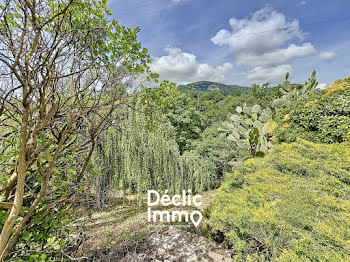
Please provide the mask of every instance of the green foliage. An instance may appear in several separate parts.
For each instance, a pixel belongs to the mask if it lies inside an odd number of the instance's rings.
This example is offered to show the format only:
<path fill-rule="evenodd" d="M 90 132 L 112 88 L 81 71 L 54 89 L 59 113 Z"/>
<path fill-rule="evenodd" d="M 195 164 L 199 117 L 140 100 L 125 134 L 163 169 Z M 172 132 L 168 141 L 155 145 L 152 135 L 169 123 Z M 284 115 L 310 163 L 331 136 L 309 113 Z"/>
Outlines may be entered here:
<path fill-rule="evenodd" d="M 22 232 L 21 237 L 18 242 L 9 261 L 54 261 L 61 260 L 62 256 L 59 250 L 67 248 L 69 245 L 76 244 L 69 241 L 67 237 L 69 232 L 68 225 L 70 221 L 67 216 L 72 212 L 62 209 L 59 212 L 53 211 L 43 217 L 42 218 L 43 212 L 37 214 L 33 219 L 34 223 L 32 225 Z M 44 206 L 40 208 L 46 207 Z"/>
<path fill-rule="evenodd" d="M 252 87 L 248 88 L 247 92 L 239 96 L 235 95 L 228 96 L 224 99 L 223 106 L 223 112 L 225 117 L 229 112 L 235 112 L 236 108 L 244 104 L 245 102 L 248 106 L 252 106 L 257 104 L 264 108 L 268 107 L 273 100 L 276 99 L 282 95 L 280 92 L 280 86 L 272 87 L 267 83 L 260 86 L 258 85 L 253 85 Z"/>
<path fill-rule="evenodd" d="M 226 105 L 234 100 L 245 101 L 264 101 L 279 92 L 277 88 L 270 88 L 265 85 L 263 87 L 255 86 L 249 89 L 249 95 L 243 95 L 244 99 L 236 95 L 226 97 L 218 91 L 204 92 L 195 94 L 186 92 L 179 93 L 174 90 L 173 85 L 169 83 L 156 88 L 146 89 L 139 93 L 135 93 L 135 106 L 139 106 L 137 101 L 141 101 L 143 111 L 147 115 L 128 113 L 126 122 L 112 128 L 100 142 L 104 152 L 97 155 L 105 160 L 96 163 L 97 173 L 107 176 L 108 172 L 112 172 L 114 187 L 118 189 L 131 190 L 141 194 L 148 188 L 176 190 L 174 189 L 184 187 L 199 191 L 219 186 L 225 174 L 230 168 L 228 162 L 233 158 L 237 158 L 237 148 L 234 142 L 228 142 L 218 136 L 217 127 L 219 122 L 226 116 L 222 113 Z M 100 181 L 105 181 L 101 177 Z"/>
<path fill-rule="evenodd" d="M 64 219 L 65 212 L 61 213 L 78 194 L 79 183 L 82 178 L 91 155 L 88 150 L 93 149 L 98 135 L 113 121 L 108 117 L 118 109 L 120 114 L 127 99 L 138 83 L 134 80 L 142 75 L 142 80 L 154 81 L 158 77 L 149 70 L 150 57 L 146 48 L 142 48 L 136 37 L 140 28 L 129 28 L 121 25 L 111 17 L 112 13 L 107 7 L 107 0 L 85 0 L 63 1 L 59 0 L 31 1 L 12 0 L 0 2 L 7 5 L 0 5 L 0 28 L 1 56 L 5 55 L 3 61 L 3 74 L 5 86 L 1 89 L 0 118 L 1 123 L 0 146 L 0 179 L 4 186 L 2 190 L 3 198 L 8 204 L 15 203 L 7 220 L 2 219 L 0 227 L 4 227 L 1 236 L 1 260 L 9 253 L 13 257 L 39 261 L 41 254 L 35 254 L 29 250 L 42 251 L 60 248 L 58 232 Z M 18 238 L 19 242 L 14 253 L 12 249 Z M 19 141 L 21 145 L 21 153 L 17 154 Z M 5 184 L 7 178 L 12 178 L 11 183 Z M 11 145 L 7 145 L 9 137 Z M 14 138 L 8 136 L 13 133 Z M 17 89 L 23 90 L 17 93 Z"/>
<path fill-rule="evenodd" d="M 179 146 L 180 153 L 182 154 L 184 151 L 193 149 L 193 141 L 200 138 L 202 130 L 202 117 L 199 111 L 198 111 L 192 106 L 189 98 L 182 94 L 178 100 L 175 106 L 170 109 L 166 115 L 167 119 L 168 118 L 175 130 L 176 141 Z"/>
<path fill-rule="evenodd" d="M 236 157 L 237 153 L 236 146 L 234 142 L 229 142 L 222 138 L 218 136 L 218 130 L 217 132 L 218 123 L 208 128 L 203 132 L 201 139 L 194 142 L 194 149 L 187 154 L 187 151 L 184 155 L 195 155 L 199 159 L 202 164 L 205 163 L 209 170 L 211 183 L 209 188 L 218 187 L 224 177 L 224 174 L 230 170 L 231 166 L 228 164 L 231 159 Z"/>
<path fill-rule="evenodd" d="M 202 116 L 202 130 L 211 126 L 220 120 L 224 117 L 222 110 L 223 105 L 223 101 L 225 97 L 224 95 L 217 91 L 213 91 L 211 92 L 207 92 L 202 94 L 195 99 L 191 99 L 193 105 L 196 109 Z"/>
<path fill-rule="evenodd" d="M 1 153 L 0 156 L 0 183 L 3 183 L 9 176 L 9 171 L 12 172 L 16 167 L 16 160 L 18 156 L 19 150 L 19 139 L 17 135 L 13 134 L 8 134 L 10 135 L 5 135 L 6 137 L 1 141 L 0 146 Z M 0 128 L 0 134 L 7 134 L 8 131 L 2 130 Z"/>
<path fill-rule="evenodd" d="M 229 142 L 218 136 L 217 127 L 219 122 L 224 116 L 221 109 L 225 106 L 224 102 L 225 96 L 218 91 L 204 92 L 196 95 L 185 92 L 178 93 L 173 89 L 173 85 L 169 83 L 158 88 L 150 88 L 134 94 L 135 106 L 140 106 L 137 101 L 141 101 L 141 108 L 138 109 L 147 115 L 128 112 L 127 121 L 109 130 L 107 135 L 100 141 L 104 152 L 98 156 L 105 161 L 95 163 L 95 167 L 101 168 L 95 172 L 106 176 L 108 172 L 112 172 L 114 187 L 118 189 L 129 190 L 142 194 L 148 188 L 176 190 L 174 189 L 184 187 L 199 191 L 219 186 L 225 174 L 230 168 L 228 161 L 237 156 L 237 149 L 234 142 Z M 249 97 L 255 92 L 262 100 L 265 93 L 269 93 L 272 89 L 266 88 L 260 88 L 256 86 L 252 90 Z M 237 99 L 235 94 L 231 99 Z"/>
<path fill-rule="evenodd" d="M 316 74 L 316 70 L 315 72 L 314 70 L 310 78 L 306 81 L 304 85 L 293 85 L 288 81 L 289 75 L 287 72 L 286 79 L 282 84 L 280 90 L 280 91 L 283 95 L 281 98 L 276 101 L 273 102 L 281 105 L 280 106 L 288 105 L 291 101 L 295 101 L 300 97 L 305 95 L 311 92 L 317 87 L 318 83 L 315 78 Z"/>
<path fill-rule="evenodd" d="M 270 125 L 269 123 L 272 119 L 272 110 L 269 108 L 262 110 L 259 105 L 254 105 L 252 108 L 244 104 L 243 107 L 238 106 L 236 109 L 238 115 L 234 115 L 230 114 L 228 116 L 230 122 L 226 122 L 222 123 L 222 128 L 218 130 L 227 135 L 227 139 L 236 143 L 238 148 L 243 151 L 248 151 L 249 155 L 256 156 L 261 156 L 265 155 L 272 146 L 271 137 L 269 133 Z"/>
<path fill-rule="evenodd" d="M 314 92 L 294 102 L 288 107 L 283 109 L 277 114 L 276 119 L 279 125 L 275 132 L 276 137 L 281 141 L 292 142 L 298 138 L 302 138 L 319 143 L 336 143 L 345 141 L 350 139 L 350 84 L 348 83 L 341 89 L 335 92 L 329 92 L 327 91 L 334 88 L 333 86 L 323 92 Z M 343 83 L 347 83 L 339 81 L 335 84 Z"/>
<path fill-rule="evenodd" d="M 223 122 L 220 130 L 226 136 L 228 140 L 235 142 L 240 150 L 243 151 L 242 156 L 246 150 L 250 156 L 263 156 L 268 153 L 269 149 L 273 147 L 273 138 L 269 131 L 270 131 L 274 118 L 279 109 L 284 108 L 300 97 L 306 95 L 313 90 L 318 84 L 315 79 L 316 72 L 313 71 L 312 75 L 304 85 L 291 85 L 288 80 L 289 74 L 287 72 L 286 79 L 281 86 L 280 91 L 283 95 L 281 97 L 271 101 L 270 105 L 263 109 L 257 104 L 251 107 L 247 106 L 245 102 L 243 106 L 237 106 L 236 111 L 239 115 L 228 114 L 229 122 Z M 235 165 L 239 164 L 243 161 L 239 158 L 238 161 L 232 163 Z"/>
<path fill-rule="evenodd" d="M 237 94 L 242 94 L 246 92 L 248 88 L 249 87 L 244 87 L 236 85 L 227 85 L 220 83 L 213 82 L 207 81 L 200 81 L 198 82 L 192 83 L 185 85 L 180 85 L 178 86 L 179 90 L 184 91 L 182 92 L 197 93 L 215 91 L 217 91 L 224 95 Z"/>
<path fill-rule="evenodd" d="M 206 164 L 202 163 L 198 156 L 192 155 L 180 155 L 179 146 L 176 142 L 175 129 L 166 119 L 150 130 L 147 124 L 147 116 L 140 113 L 128 111 L 127 119 L 114 128 L 112 128 L 103 136 L 99 142 L 103 151 L 108 164 L 96 163 L 101 169 L 106 168 L 106 170 L 101 170 L 101 174 L 112 173 L 113 188 L 120 190 L 125 190 L 137 193 L 141 196 L 149 189 L 162 190 L 168 189 L 171 192 L 178 192 L 184 189 L 191 189 L 196 192 L 210 188 L 211 175 Z M 102 157 L 100 153 L 98 157 Z"/>
<path fill-rule="evenodd" d="M 39 205 L 36 211 L 27 224 L 27 227 L 20 232 L 18 242 L 12 251 L 12 255 L 9 261 L 55 261 L 63 256 L 57 250 L 66 248 L 69 243 L 65 239 L 67 236 L 67 226 L 70 221 L 68 217 L 71 213 L 64 204 L 67 198 L 62 196 L 66 195 L 77 187 L 72 185 L 77 176 L 76 167 L 76 161 L 79 161 L 79 155 L 73 152 L 78 144 L 72 142 L 71 149 L 62 154 L 58 160 L 58 165 L 55 167 L 50 184 L 50 193 Z M 15 168 L 19 145 L 19 140 L 16 135 L 12 134 L 5 139 L 0 147 L 3 153 L 0 156 L 0 160 L 6 169 L 2 169 L 0 173 L 1 181 L 6 179 L 10 176 L 4 171 L 10 171 Z M 42 185 L 42 178 L 38 173 L 36 164 L 27 170 L 26 187 L 23 202 L 22 211 L 27 212 L 33 200 L 37 195 Z M 42 170 L 46 170 L 49 166 L 53 147 L 50 147 L 47 155 L 41 154 L 39 160 Z M 0 210 L 0 232 L 8 216 L 8 211 Z M 42 147 L 45 147 L 51 138 L 48 134 L 43 134 L 38 141 Z M 20 222 L 23 217 L 19 217 L 15 222 Z M 54 237 L 55 242 L 50 243 Z"/>
<path fill-rule="evenodd" d="M 264 158 L 259 158 L 248 160 L 233 174 L 228 176 L 225 183 L 220 188 L 218 194 L 211 207 L 210 224 L 214 233 L 221 232 L 225 235 L 225 243 L 236 251 L 235 261 L 332 261 L 336 262 L 347 261 L 350 256 L 350 218 L 350 149 L 349 144 L 324 145 L 301 140 L 295 143 L 278 145 Z"/>
<path fill-rule="evenodd" d="M 181 98 L 180 94 L 176 87 L 175 83 L 172 83 L 168 81 L 163 81 L 158 86 L 149 88 L 149 87 L 134 93 L 132 97 L 133 103 L 136 108 L 140 104 L 141 104 L 146 117 L 148 118 L 148 126 L 151 127 L 156 124 L 157 121 L 161 119 L 158 118 L 173 111 Z M 155 114 L 154 112 L 157 112 L 161 114 Z"/>
<path fill-rule="evenodd" d="M 264 106 L 270 104 L 270 100 L 274 99 L 280 95 L 279 91 L 279 87 L 270 87 L 266 84 L 262 86 L 255 85 L 248 89 L 247 93 L 240 95 L 234 94 L 225 96 L 225 95 L 218 91 L 185 91 L 180 87 L 181 94 L 178 98 L 178 102 L 168 108 L 168 118 L 172 123 L 175 128 L 177 141 L 179 143 L 181 154 L 189 150 L 195 150 L 197 141 L 201 141 L 201 133 L 206 129 L 211 127 L 224 120 L 232 108 L 236 109 L 237 106 L 245 103 L 252 106 L 256 103 L 258 103 Z M 237 149 L 232 148 L 232 152 Z"/>

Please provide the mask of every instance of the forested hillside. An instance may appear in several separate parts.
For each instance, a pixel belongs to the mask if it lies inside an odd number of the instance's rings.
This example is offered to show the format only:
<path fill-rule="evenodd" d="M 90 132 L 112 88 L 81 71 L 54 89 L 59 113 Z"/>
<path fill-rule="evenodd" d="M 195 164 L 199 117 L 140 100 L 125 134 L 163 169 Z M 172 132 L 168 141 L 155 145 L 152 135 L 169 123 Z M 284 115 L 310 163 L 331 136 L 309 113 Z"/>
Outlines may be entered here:
<path fill-rule="evenodd" d="M 185 250 L 188 256 L 218 257 L 230 261 L 350 261 L 350 78 L 337 80 L 326 90 L 319 89 L 315 70 L 305 83 L 291 84 L 288 73 L 280 85 L 263 84 L 246 87 L 204 81 L 183 85 L 159 80 L 159 75 L 150 71 L 151 56 L 137 39 L 139 28 L 127 28 L 114 19 L 106 1 L 33 1 L 11 0 L 0 4 L 0 216 L 0 261 L 122 261 L 131 257 L 143 261 L 162 260 L 167 256 L 160 242 L 166 239 L 167 251 L 173 245 L 181 251 Z M 204 219 L 195 226 L 184 221 L 155 224 L 148 221 L 147 192 L 154 189 L 170 199 L 179 194 L 203 195 L 203 206 L 199 209 Z M 187 261 L 188 257 L 179 257 L 172 253 L 172 261 Z M 186 251 L 187 244 L 203 252 Z M 179 206 L 174 205 L 161 207 L 172 211 Z M 192 243 L 191 237 L 204 244 Z M 182 239 L 176 240 L 171 231 Z"/>
<path fill-rule="evenodd" d="M 220 83 L 207 81 L 200 81 L 198 82 L 192 83 L 185 85 L 179 85 L 178 88 L 183 91 L 187 91 L 190 92 L 191 90 L 204 91 L 202 92 L 209 91 L 218 91 L 223 94 L 225 95 L 236 94 L 241 94 L 246 92 L 248 88 L 249 87 L 245 87 L 237 85 L 228 85 Z"/>

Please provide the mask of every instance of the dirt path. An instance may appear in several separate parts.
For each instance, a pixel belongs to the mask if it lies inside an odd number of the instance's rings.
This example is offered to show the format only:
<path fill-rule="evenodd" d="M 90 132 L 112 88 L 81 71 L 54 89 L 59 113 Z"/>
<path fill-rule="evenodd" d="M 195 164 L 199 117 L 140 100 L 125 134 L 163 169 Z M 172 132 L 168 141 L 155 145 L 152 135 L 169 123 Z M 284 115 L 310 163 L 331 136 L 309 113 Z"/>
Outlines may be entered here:
<path fill-rule="evenodd" d="M 177 227 L 164 224 L 158 225 L 147 223 L 147 211 L 146 207 L 139 209 L 136 203 L 129 202 L 118 203 L 109 209 L 102 212 L 98 212 L 82 211 L 81 218 L 74 222 L 76 233 L 83 236 L 82 240 L 75 257 L 88 257 L 87 261 L 101 261 L 105 262 L 112 261 L 134 262 L 149 261 L 185 262 L 196 261 L 232 261 L 231 256 L 229 251 L 213 241 L 193 233 L 188 232 Z M 205 209 L 209 204 L 215 192 L 209 192 L 203 195 L 203 204 L 202 209 Z"/>
<path fill-rule="evenodd" d="M 162 261 L 173 262 L 182 261 L 186 262 L 205 261 L 211 262 L 232 261 L 230 252 L 214 242 L 198 235 L 180 230 L 172 226 L 163 231 L 165 232 L 152 234 L 145 242 L 144 252 L 138 253 L 128 253 L 125 258 L 120 261 L 125 262 L 136 262 L 151 261 L 158 262 Z"/>

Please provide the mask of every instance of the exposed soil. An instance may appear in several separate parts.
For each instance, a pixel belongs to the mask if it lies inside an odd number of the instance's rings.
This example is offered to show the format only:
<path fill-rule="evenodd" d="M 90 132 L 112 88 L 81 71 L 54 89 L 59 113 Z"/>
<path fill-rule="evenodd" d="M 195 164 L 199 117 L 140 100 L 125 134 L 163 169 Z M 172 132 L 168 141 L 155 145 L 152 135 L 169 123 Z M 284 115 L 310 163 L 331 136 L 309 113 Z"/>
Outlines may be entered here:
<path fill-rule="evenodd" d="M 74 254 L 75 258 L 84 258 L 80 261 L 101 261 L 105 262 L 114 261 L 130 262 L 153 261 L 165 261 L 169 262 L 182 261 L 232 261 L 230 251 L 225 248 L 214 241 L 190 232 L 185 231 L 188 229 L 194 229 L 194 227 L 181 227 L 186 229 L 181 231 L 180 226 L 168 225 L 164 224 L 158 225 L 147 223 L 147 212 L 146 207 L 139 208 L 136 202 L 130 201 L 126 201 L 121 203 L 116 203 L 108 209 L 100 212 L 88 210 L 81 210 L 79 219 L 74 222 L 74 231 L 81 240 L 79 246 Z M 200 208 L 203 210 L 208 206 L 213 196 L 214 192 L 210 192 L 202 197 L 203 206 Z M 206 223 L 202 221 L 202 226 Z"/>
<path fill-rule="evenodd" d="M 159 261 L 175 262 L 178 261 L 190 262 L 201 261 L 209 262 L 232 261 L 230 251 L 229 251 L 213 241 L 189 232 L 183 231 L 172 226 L 170 226 L 161 233 L 154 233 L 145 241 L 144 246 L 147 247 L 141 253 L 129 253 L 120 261 L 125 262 Z"/>

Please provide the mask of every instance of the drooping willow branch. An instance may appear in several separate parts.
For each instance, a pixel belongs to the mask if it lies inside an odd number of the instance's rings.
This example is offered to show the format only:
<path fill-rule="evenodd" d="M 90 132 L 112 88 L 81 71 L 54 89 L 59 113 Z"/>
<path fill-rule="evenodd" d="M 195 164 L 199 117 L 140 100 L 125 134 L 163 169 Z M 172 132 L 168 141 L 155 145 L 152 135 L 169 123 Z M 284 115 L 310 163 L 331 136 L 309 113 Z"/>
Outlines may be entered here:
<path fill-rule="evenodd" d="M 99 171 L 104 177 L 111 173 L 112 175 L 113 188 L 116 190 L 128 190 L 136 193 L 141 197 L 149 189 L 165 190 L 167 189 L 171 192 L 179 192 L 185 189 L 191 189 L 198 192 L 206 189 L 210 187 L 210 170 L 204 165 L 202 165 L 199 158 L 180 155 L 178 146 L 175 140 L 174 131 L 170 123 L 166 121 L 158 123 L 157 127 L 150 130 L 147 124 L 147 118 L 144 114 L 134 111 L 129 110 L 127 120 L 120 123 L 118 127 L 110 128 L 102 137 L 99 142 L 101 149 L 96 152 L 98 160 L 98 166 L 102 166 Z M 100 190 L 106 190 L 105 187 Z"/>

